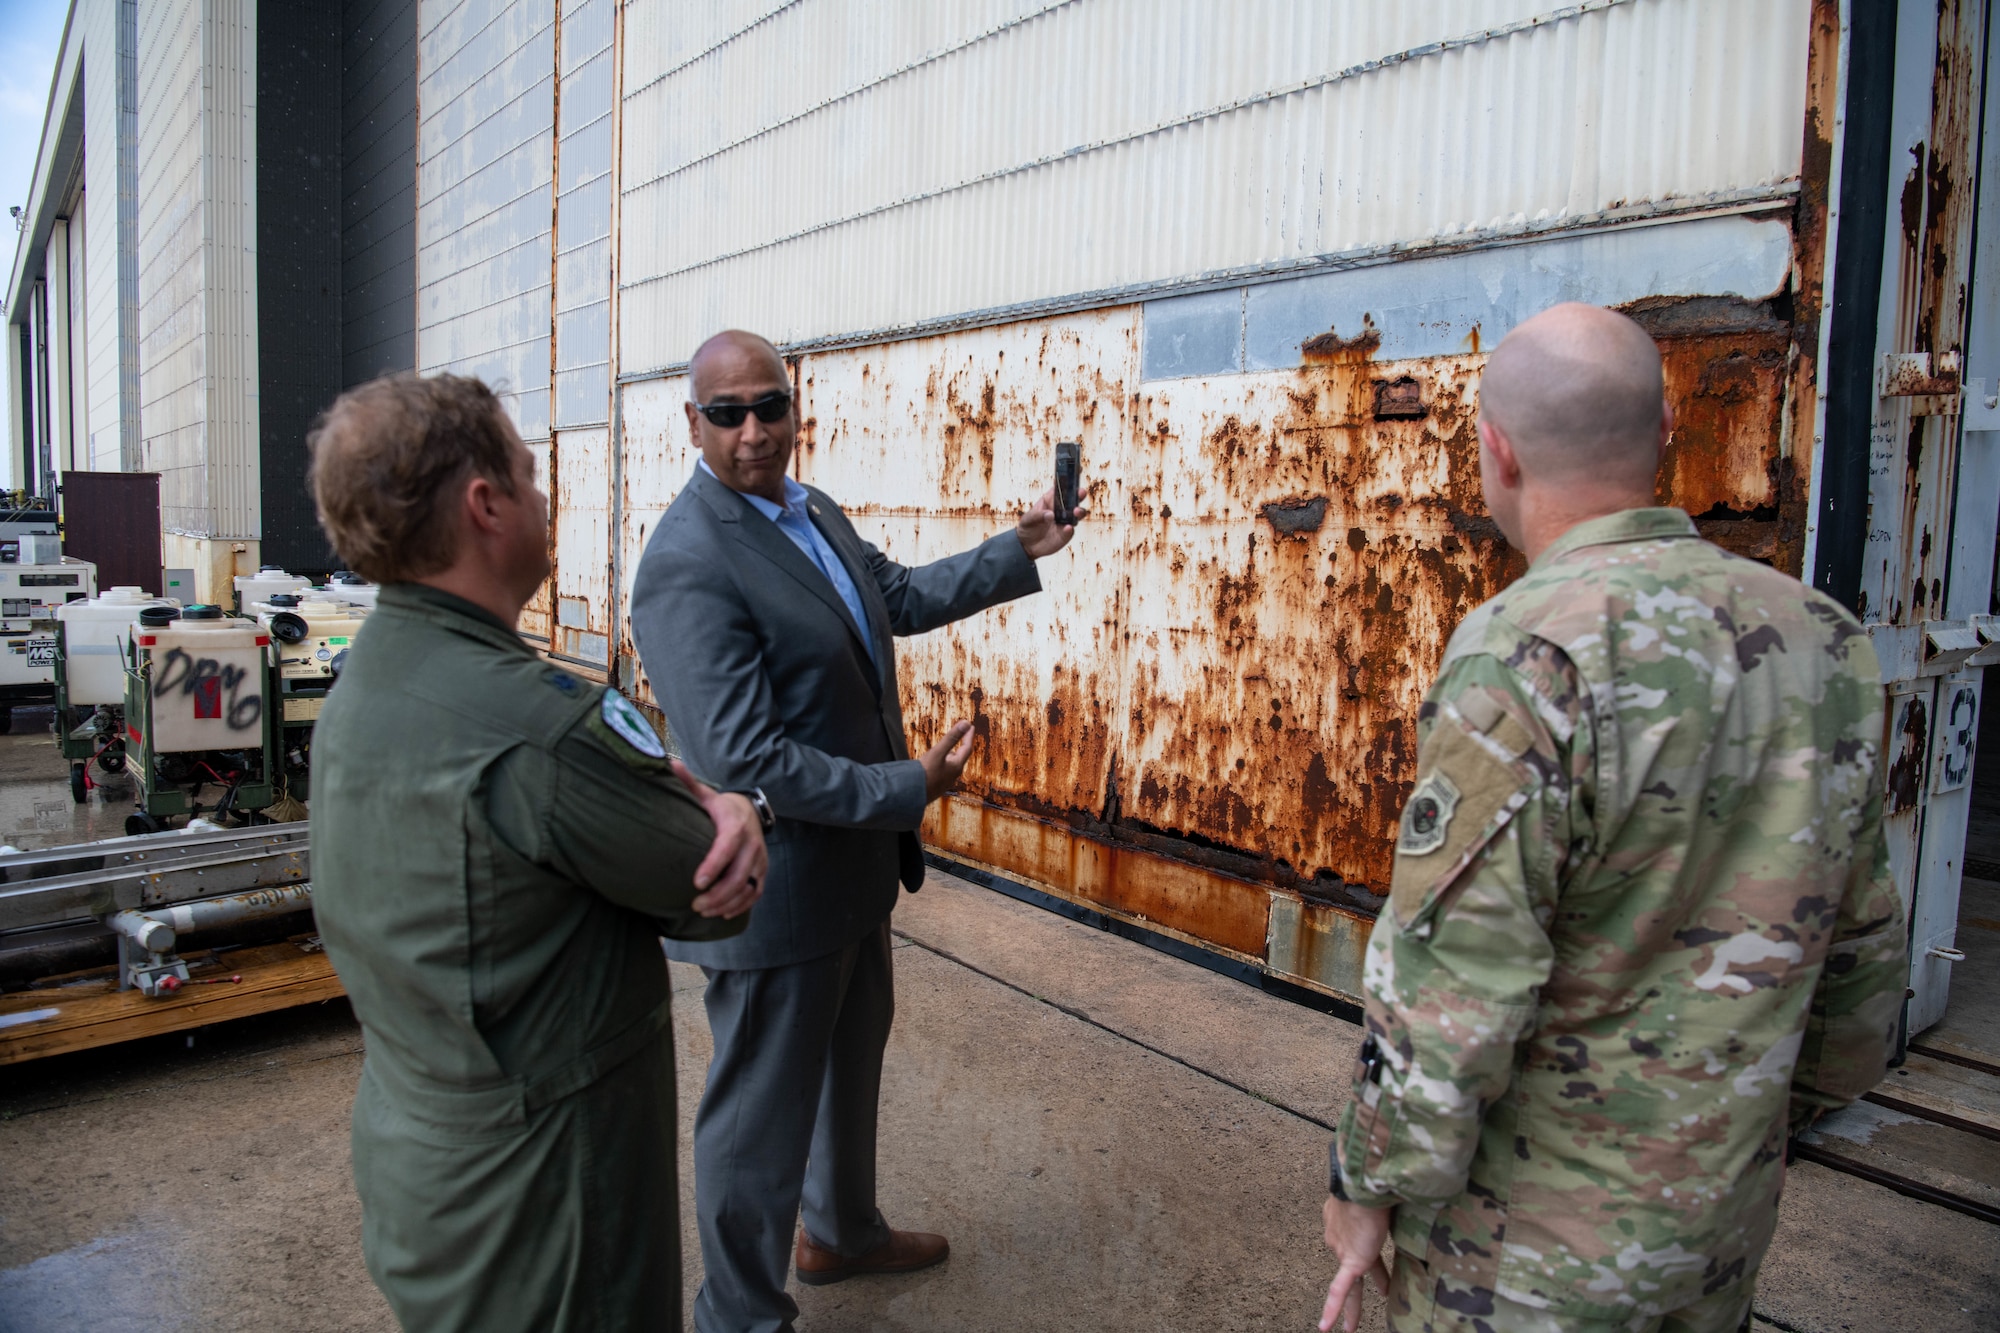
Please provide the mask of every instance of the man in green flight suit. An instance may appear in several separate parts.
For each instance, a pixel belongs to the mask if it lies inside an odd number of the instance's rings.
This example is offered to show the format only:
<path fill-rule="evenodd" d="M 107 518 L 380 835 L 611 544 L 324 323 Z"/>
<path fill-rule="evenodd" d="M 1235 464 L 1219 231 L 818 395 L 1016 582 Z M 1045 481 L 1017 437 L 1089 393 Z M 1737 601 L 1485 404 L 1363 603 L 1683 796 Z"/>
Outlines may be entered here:
<path fill-rule="evenodd" d="M 1530 571 L 1459 626 L 1420 713 L 1418 777 L 1401 819 L 1390 894 L 1366 952 L 1367 1035 L 1333 1149 L 1325 1240 L 1341 1261 L 1319 1327 L 1356 1327 L 1364 1273 L 1386 1287 L 1391 1330 L 1736 1330 L 1747 1325 L 1755 1278 L 1774 1228 L 1788 1132 L 1866 1092 L 1884 1074 L 1905 987 L 1905 918 L 1880 839 L 1882 692 L 1870 641 L 1847 610 L 1789 577 L 1703 542 L 1686 513 L 1652 506 L 1656 471 L 1671 428 L 1657 349 L 1633 321 L 1596 307 L 1563 304 L 1520 325 L 1498 347 L 1481 375 L 1480 462 L 1487 507 Z M 1382 1243 L 1394 1234 L 1394 1274 L 1381 1270 Z"/>
<path fill-rule="evenodd" d="M 429 1330 L 599 1330 L 680 1326 L 674 1065 L 667 972 L 658 936 L 712 940 L 742 931 L 766 867 L 757 798 L 708 791 L 670 761 L 656 733 L 629 700 L 539 658 L 516 634 L 517 615 L 549 573 L 547 499 L 535 486 L 533 461 L 492 393 L 476 379 L 399 375 L 354 388 L 331 407 L 311 437 L 313 489 L 327 535 L 350 567 L 384 586 L 315 727 L 313 814 L 315 906 L 319 928 L 366 1035 L 366 1057 L 353 1113 L 352 1146 L 367 1268 L 405 1328 Z"/>

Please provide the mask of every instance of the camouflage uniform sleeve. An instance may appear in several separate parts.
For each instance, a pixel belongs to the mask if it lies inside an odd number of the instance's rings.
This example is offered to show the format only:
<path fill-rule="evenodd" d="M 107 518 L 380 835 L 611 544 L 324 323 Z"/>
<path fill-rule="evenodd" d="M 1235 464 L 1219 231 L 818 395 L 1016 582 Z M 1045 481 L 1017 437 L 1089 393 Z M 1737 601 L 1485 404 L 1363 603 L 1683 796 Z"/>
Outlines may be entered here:
<path fill-rule="evenodd" d="M 1363 974 L 1369 1035 L 1337 1137 L 1344 1188 L 1352 1201 L 1378 1207 L 1447 1200 L 1463 1191 L 1486 1108 L 1504 1093 L 1511 1080 L 1517 1043 L 1533 1027 L 1539 991 L 1554 967 L 1549 931 L 1563 870 L 1588 847 L 1587 792 L 1595 758 L 1574 668 L 1554 646 L 1525 638 L 1506 660 L 1485 651 L 1450 661 L 1422 708 L 1417 781 L 1401 818 L 1390 898 L 1371 935 Z"/>
<path fill-rule="evenodd" d="M 1906 921 L 1901 899 L 1890 873 L 1881 826 L 1883 778 L 1872 752 L 1861 759 L 1866 791 L 1856 816 L 1850 872 L 1835 919 L 1833 937 L 1812 1002 L 1791 1087 L 1790 1131 L 1797 1134 L 1821 1116 L 1857 1099 L 1883 1079 L 1895 1042 L 1908 977 Z"/>

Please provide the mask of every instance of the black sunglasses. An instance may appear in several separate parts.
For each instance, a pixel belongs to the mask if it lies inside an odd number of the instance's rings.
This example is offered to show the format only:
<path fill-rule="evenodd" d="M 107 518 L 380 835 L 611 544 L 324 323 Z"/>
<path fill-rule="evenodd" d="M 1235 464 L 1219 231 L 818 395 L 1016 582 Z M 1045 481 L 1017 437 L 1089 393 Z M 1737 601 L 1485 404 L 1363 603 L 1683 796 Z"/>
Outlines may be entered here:
<path fill-rule="evenodd" d="M 732 429 L 741 425 L 747 413 L 754 413 L 759 421 L 767 424 L 776 423 L 790 412 L 793 397 L 787 393 L 774 393 L 747 404 L 726 403 L 694 404 L 697 411 L 719 428 Z"/>

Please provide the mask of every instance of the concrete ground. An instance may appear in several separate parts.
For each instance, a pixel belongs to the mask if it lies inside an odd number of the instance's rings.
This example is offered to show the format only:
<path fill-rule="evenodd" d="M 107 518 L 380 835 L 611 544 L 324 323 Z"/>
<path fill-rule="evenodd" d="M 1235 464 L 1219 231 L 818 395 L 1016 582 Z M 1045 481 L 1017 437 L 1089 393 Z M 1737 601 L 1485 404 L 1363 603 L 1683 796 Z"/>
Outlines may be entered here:
<path fill-rule="evenodd" d="M 882 1207 L 893 1224 L 949 1234 L 954 1255 L 929 1273 L 798 1290 L 802 1330 L 1308 1329 L 1331 1271 L 1317 1240 L 1327 1132 L 1341 1105 L 1358 1032 L 1352 1025 L 954 879 L 938 875 L 896 913 L 899 1011 L 883 1088 Z M 360 1035 L 342 1001 L 0 1070 L 0 1333 L 87 1329 L 387 1329 L 394 1325 L 361 1265 L 345 1126 L 362 1056 Z M 2000 1328 L 2000 1230 L 1814 1165 L 1795 1166 L 1757 1302 L 1762 1327 L 1792 1330 Z M 684 1144 L 709 1049 L 698 970 L 675 967 Z M 31 783 L 32 737 L 0 737 L 0 789 Z M 59 812 L 0 790 L 0 834 L 19 821 L 54 826 Z M 688 1292 L 701 1273 L 688 1228 Z M 691 1209 L 691 1179 L 684 1159 L 683 1212 Z"/>

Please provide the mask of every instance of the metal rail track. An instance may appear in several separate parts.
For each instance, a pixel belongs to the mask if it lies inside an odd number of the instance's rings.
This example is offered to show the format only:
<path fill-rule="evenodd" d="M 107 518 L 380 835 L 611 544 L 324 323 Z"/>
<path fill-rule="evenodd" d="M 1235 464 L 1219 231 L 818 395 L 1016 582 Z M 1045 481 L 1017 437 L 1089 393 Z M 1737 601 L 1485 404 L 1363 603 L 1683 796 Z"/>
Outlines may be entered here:
<path fill-rule="evenodd" d="M 2000 1207 L 1905 1176 L 1892 1170 L 1854 1160 L 1819 1144 L 1809 1144 L 1793 1139 L 1788 1146 L 1788 1159 L 1809 1161 L 1913 1198 L 2000 1226 Z M 1953 1130 L 2000 1142 L 2000 1129 L 1908 1101 L 1890 1094 L 1870 1092 L 1863 1099 L 1876 1105 Z M 1916 1044 L 1908 1046 L 1909 1052 L 1999 1077 L 2000 1066 Z"/>

